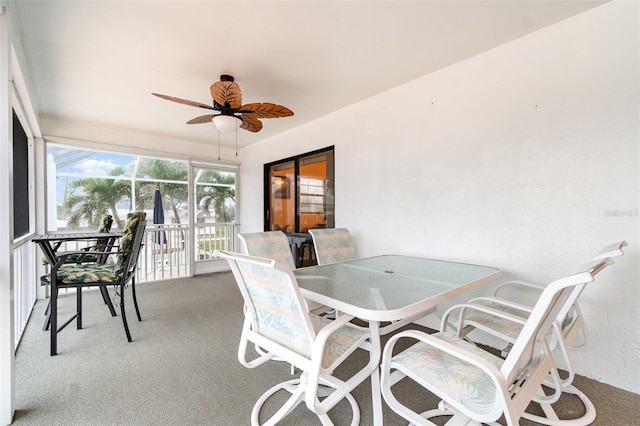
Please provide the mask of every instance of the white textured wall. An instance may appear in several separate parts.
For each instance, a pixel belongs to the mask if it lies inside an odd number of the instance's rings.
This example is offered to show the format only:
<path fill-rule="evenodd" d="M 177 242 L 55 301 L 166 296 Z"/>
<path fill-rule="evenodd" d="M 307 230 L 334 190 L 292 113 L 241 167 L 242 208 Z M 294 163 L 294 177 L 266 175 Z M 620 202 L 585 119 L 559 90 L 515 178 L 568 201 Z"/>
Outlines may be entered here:
<path fill-rule="evenodd" d="M 604 271 L 583 295 L 582 304 L 590 332 L 588 346 L 573 355 L 578 373 L 640 394 L 640 316 L 639 249 L 640 245 L 639 60 L 638 2 L 615 1 L 345 109 L 243 151 L 240 196 L 242 202 L 241 221 L 244 232 L 263 229 L 262 164 L 330 145 L 336 145 L 336 226 L 346 226 L 352 231 L 360 254 L 405 253 L 488 264 L 503 268 L 507 274 L 543 283 L 559 277 L 595 254 L 602 246 L 624 238 L 631 245 L 616 266 Z"/>

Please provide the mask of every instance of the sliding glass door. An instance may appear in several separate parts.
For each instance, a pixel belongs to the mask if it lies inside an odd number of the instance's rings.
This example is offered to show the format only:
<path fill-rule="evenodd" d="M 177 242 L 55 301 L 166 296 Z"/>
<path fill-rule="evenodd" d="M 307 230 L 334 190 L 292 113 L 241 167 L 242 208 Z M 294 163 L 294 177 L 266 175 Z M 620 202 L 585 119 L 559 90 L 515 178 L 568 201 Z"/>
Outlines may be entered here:
<path fill-rule="evenodd" d="M 281 230 L 286 233 L 306 232 L 310 229 L 317 228 L 334 227 L 334 151 L 332 146 L 324 149 L 285 159 L 265 165 L 265 230 Z"/>
<path fill-rule="evenodd" d="M 269 196 L 266 217 L 266 222 L 265 230 L 281 230 L 286 233 L 296 232 L 295 221 L 296 223 L 295 202 L 295 187 L 296 175 L 295 173 L 296 165 L 295 161 L 287 161 L 273 165 L 269 167 L 268 176 L 265 180 L 269 187 L 268 192 Z"/>

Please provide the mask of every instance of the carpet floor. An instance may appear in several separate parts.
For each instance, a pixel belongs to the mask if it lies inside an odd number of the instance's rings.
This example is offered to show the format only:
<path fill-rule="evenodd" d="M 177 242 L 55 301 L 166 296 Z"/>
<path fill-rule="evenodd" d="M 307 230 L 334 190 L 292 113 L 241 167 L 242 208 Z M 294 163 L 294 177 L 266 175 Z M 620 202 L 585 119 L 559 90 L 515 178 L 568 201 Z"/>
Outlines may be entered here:
<path fill-rule="evenodd" d="M 127 342 L 120 317 L 111 318 L 98 292 L 87 292 L 84 301 L 84 329 L 76 330 L 74 322 L 58 334 L 58 356 L 49 357 L 49 333 L 41 330 L 46 301 L 40 301 L 36 304 L 16 355 L 16 404 L 15 425 L 249 425 L 252 405 L 265 390 L 277 383 L 291 378 L 288 363 L 270 362 L 255 369 L 246 369 L 237 361 L 237 350 L 243 318 L 241 297 L 230 272 L 137 285 L 137 291 L 143 322 L 137 322 L 129 291 L 125 297 L 130 328 L 134 342 Z M 579 376 L 574 384 L 589 396 L 598 411 L 595 425 L 640 425 L 640 396 Z M 361 409 L 361 425 L 372 425 L 370 381 L 366 380 L 353 393 Z M 409 383 L 406 390 L 408 405 L 417 409 L 430 407 L 437 399 Z M 301 404 L 282 421 L 282 425 L 319 425 L 320 421 Z M 352 421 L 349 406 L 344 400 L 328 414 L 337 425 L 348 425 Z M 580 415 L 582 407 L 569 397 L 563 398 L 558 411 L 569 418 Z M 62 321 L 74 312 L 75 296 L 61 297 L 59 317 Z M 384 424 L 391 426 L 408 424 L 384 405 Z M 264 408 L 273 411 L 286 395 L 276 395 Z M 366 354 L 362 351 L 354 357 L 353 365 L 365 360 Z M 349 374 L 350 365 L 345 365 L 336 374 Z M 521 425 L 533 425 L 537 423 L 522 420 Z"/>

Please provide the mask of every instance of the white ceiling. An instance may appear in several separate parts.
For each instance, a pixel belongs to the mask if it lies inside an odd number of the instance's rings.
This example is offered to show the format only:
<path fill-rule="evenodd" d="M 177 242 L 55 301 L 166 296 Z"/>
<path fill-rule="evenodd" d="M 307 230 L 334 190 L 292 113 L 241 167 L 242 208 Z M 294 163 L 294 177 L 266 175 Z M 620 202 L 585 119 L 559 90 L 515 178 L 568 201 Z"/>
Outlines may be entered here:
<path fill-rule="evenodd" d="M 37 114 L 42 118 L 136 132 L 209 144 L 218 135 L 212 123 L 185 125 L 187 120 L 207 112 L 201 109 L 169 102 L 152 96 L 153 91 L 211 105 L 209 87 L 222 73 L 232 74 L 242 89 L 244 102 L 272 102 L 286 106 L 295 112 L 294 117 L 263 120 L 264 128 L 259 134 L 239 130 L 237 144 L 241 147 L 282 132 L 567 18 L 603 3 L 599 1 L 481 0 L 465 1 L 44 1 L 8 1 L 18 25 Z M 399 105 L 380 105 L 384 108 L 403 108 Z"/>

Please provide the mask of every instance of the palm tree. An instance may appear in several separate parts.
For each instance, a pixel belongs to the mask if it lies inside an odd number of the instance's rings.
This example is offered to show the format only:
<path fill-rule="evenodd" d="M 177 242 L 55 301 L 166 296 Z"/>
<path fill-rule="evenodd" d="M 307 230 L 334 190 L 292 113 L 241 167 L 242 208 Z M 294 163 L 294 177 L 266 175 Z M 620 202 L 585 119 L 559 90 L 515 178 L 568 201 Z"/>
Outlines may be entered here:
<path fill-rule="evenodd" d="M 200 181 L 209 183 L 214 185 L 197 185 L 196 190 L 198 205 L 201 213 L 210 216 L 213 208 L 214 219 L 218 222 L 229 222 L 233 219 L 225 205 L 228 199 L 235 201 L 235 175 L 212 170 L 205 170 L 200 177 Z"/>
<path fill-rule="evenodd" d="M 122 228 L 124 224 L 119 217 L 116 205 L 123 198 L 131 195 L 129 180 L 124 180 L 112 178 L 85 178 L 75 180 L 69 183 L 68 188 L 68 192 L 65 198 L 65 206 L 71 213 L 68 219 L 68 226 L 73 229 L 78 227 L 81 222 L 85 221 L 92 227 L 96 228 L 100 226 L 101 218 L 106 214 L 111 214 L 118 227 Z M 109 176 L 122 176 L 125 172 L 122 167 L 116 167 L 109 174 Z"/>
<path fill-rule="evenodd" d="M 168 204 L 169 208 L 173 211 L 175 222 L 180 224 L 179 207 L 187 202 L 188 198 L 188 172 L 186 163 L 159 159 L 144 158 L 141 162 L 138 169 L 138 175 L 157 180 L 152 183 L 146 182 L 140 182 L 137 187 L 136 194 L 136 205 L 143 206 L 152 205 L 153 201 L 153 194 L 155 189 L 159 189 L 163 197 L 163 201 Z"/>

